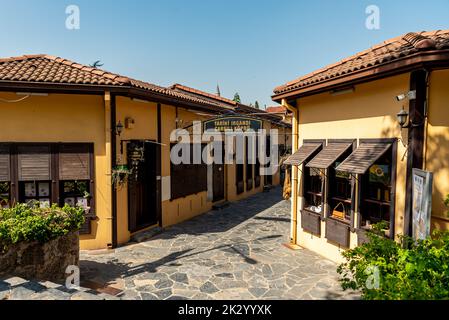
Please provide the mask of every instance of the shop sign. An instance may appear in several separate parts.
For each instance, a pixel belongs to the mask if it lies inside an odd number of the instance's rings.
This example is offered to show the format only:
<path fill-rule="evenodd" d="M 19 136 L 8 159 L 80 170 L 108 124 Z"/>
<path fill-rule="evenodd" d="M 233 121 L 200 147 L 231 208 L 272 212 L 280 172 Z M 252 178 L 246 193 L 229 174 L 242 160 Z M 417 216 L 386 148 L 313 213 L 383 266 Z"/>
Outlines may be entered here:
<path fill-rule="evenodd" d="M 413 178 L 412 195 L 412 218 L 413 220 L 412 229 L 413 240 L 423 240 L 430 236 L 431 210 L 432 193 L 433 173 L 417 169 L 413 169 L 413 173 L 412 180 Z"/>
<path fill-rule="evenodd" d="M 256 131 L 262 129 L 262 121 L 256 119 L 245 117 L 234 117 L 223 117 L 210 120 L 204 122 L 204 131 L 211 130 L 215 130 L 220 132 L 224 132 L 226 130 L 234 130 L 232 131 L 239 130 L 246 131 L 250 129 Z"/>

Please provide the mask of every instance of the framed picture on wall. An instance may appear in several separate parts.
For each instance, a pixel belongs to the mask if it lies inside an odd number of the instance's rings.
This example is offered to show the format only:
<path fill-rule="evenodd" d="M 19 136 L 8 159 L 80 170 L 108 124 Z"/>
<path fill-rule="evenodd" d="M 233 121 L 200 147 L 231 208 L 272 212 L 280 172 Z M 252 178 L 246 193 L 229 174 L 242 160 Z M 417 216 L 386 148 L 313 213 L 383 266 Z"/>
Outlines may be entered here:
<path fill-rule="evenodd" d="M 413 184 L 412 189 L 412 231 L 414 240 L 424 240 L 430 236 L 431 213 L 432 201 L 432 195 L 433 173 L 413 168 L 412 179 Z"/>

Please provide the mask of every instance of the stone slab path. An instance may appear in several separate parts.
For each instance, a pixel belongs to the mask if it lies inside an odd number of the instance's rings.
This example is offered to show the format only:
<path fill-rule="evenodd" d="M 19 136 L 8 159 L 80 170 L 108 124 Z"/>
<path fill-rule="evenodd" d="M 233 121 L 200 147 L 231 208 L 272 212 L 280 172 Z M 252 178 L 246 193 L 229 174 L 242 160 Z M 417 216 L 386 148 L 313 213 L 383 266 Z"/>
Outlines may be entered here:
<path fill-rule="evenodd" d="M 335 264 L 308 250 L 293 251 L 283 246 L 289 239 L 290 217 L 290 202 L 282 200 L 280 187 L 261 194 L 232 204 L 224 209 L 210 212 L 191 220 L 166 229 L 163 233 L 145 242 L 122 247 L 111 252 L 95 253 L 86 251 L 81 253 L 81 277 L 86 282 L 94 283 L 101 287 L 105 287 L 122 290 L 117 296 L 123 299 L 195 299 L 199 300 L 212 299 L 240 300 L 245 299 L 356 299 L 358 295 L 348 292 L 343 292 L 338 284 Z"/>
<path fill-rule="evenodd" d="M 18 277 L 6 277 L 0 279 L 0 300 L 118 300 L 119 298 L 113 296 L 105 293 L 100 293 L 96 291 L 86 288 L 68 289 L 63 285 L 47 281 L 38 281 L 28 280 Z"/>

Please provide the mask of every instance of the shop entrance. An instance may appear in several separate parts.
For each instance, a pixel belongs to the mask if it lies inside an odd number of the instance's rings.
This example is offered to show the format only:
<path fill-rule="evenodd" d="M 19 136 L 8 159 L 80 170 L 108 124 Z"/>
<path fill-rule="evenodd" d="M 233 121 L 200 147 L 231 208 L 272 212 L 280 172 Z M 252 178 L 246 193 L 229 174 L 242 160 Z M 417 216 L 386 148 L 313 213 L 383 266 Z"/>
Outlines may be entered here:
<path fill-rule="evenodd" d="M 158 145 L 150 142 L 138 141 L 130 141 L 127 145 L 127 154 L 128 166 L 133 169 L 128 180 L 128 210 L 129 232 L 135 232 L 158 223 L 157 204 L 157 170 L 156 166 Z M 140 154 L 141 160 L 136 160 Z"/>

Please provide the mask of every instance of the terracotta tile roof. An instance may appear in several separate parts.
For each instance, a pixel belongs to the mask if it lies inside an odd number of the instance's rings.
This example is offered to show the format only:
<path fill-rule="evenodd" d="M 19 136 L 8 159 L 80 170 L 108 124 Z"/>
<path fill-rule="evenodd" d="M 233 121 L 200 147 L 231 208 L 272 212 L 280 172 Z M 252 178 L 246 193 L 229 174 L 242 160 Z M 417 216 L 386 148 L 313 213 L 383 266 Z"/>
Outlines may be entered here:
<path fill-rule="evenodd" d="M 232 106 L 236 106 L 237 104 L 236 102 L 227 98 L 209 93 L 180 84 L 175 84 L 170 87 L 170 89 L 182 91 L 192 93 L 198 95 L 215 100 L 217 100 L 223 102 Z"/>
<path fill-rule="evenodd" d="M 449 30 L 438 30 L 429 32 L 411 33 L 385 41 L 382 43 L 362 52 L 320 69 L 285 84 L 274 89 L 275 95 L 286 93 L 293 90 L 315 85 L 324 82 L 341 77 L 344 77 L 362 70 L 381 65 L 393 62 L 396 60 L 412 55 L 421 51 L 449 49 Z"/>
<path fill-rule="evenodd" d="M 155 93 L 206 106 L 223 107 L 218 103 L 196 96 L 189 95 L 172 89 L 159 86 L 146 82 L 137 80 L 99 69 L 87 66 L 63 58 L 41 54 L 39 55 L 25 55 L 17 57 L 4 58 L 0 58 L 0 82 L 46 83 L 51 84 L 86 85 L 95 86 L 118 87 L 129 87 L 141 89 Z"/>
<path fill-rule="evenodd" d="M 283 114 L 287 113 L 287 109 L 285 107 L 281 106 L 269 106 L 271 107 L 267 107 L 266 110 L 269 113 L 279 114 Z"/>

